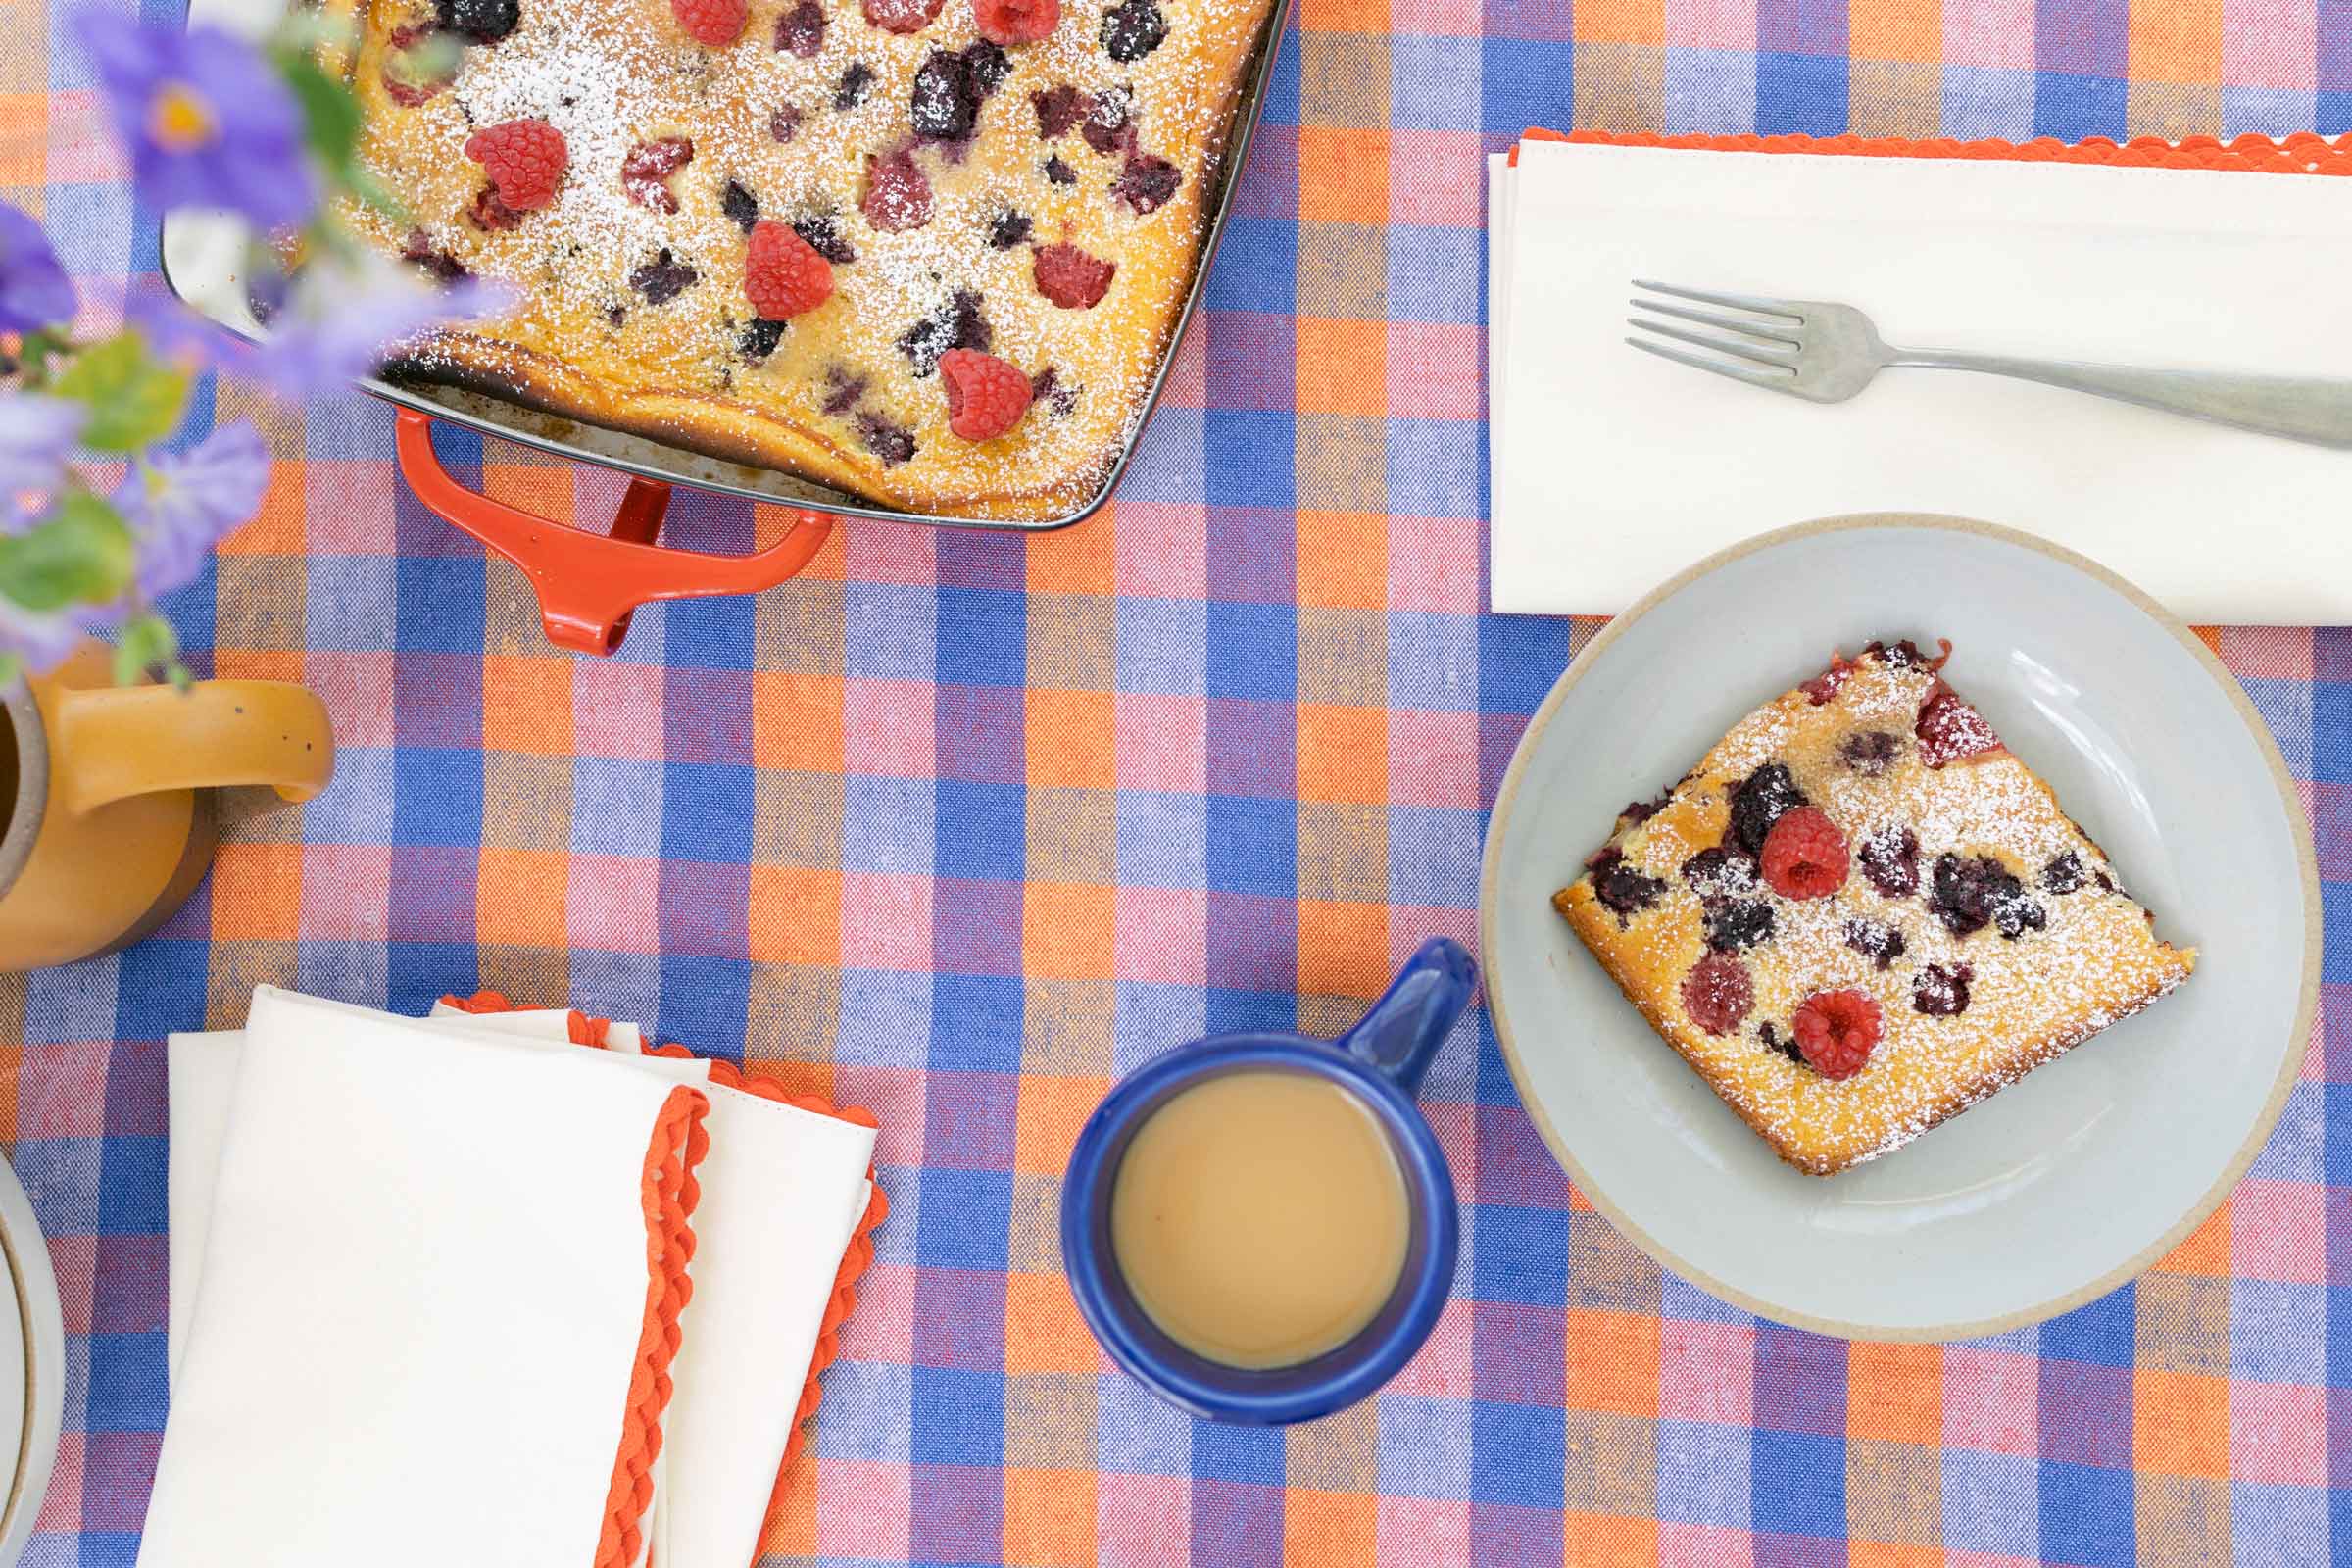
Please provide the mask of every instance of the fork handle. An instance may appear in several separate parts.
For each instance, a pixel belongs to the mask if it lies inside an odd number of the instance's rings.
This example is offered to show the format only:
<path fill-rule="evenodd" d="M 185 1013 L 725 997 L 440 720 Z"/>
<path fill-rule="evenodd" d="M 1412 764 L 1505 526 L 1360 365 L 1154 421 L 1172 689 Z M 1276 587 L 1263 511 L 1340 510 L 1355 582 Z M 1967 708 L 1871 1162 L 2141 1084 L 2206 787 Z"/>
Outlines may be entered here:
<path fill-rule="evenodd" d="M 2119 366 L 1889 347 L 1887 364 L 1976 371 L 2041 383 L 2236 427 L 2333 448 L 2352 448 L 2352 380 L 2153 369 Z"/>

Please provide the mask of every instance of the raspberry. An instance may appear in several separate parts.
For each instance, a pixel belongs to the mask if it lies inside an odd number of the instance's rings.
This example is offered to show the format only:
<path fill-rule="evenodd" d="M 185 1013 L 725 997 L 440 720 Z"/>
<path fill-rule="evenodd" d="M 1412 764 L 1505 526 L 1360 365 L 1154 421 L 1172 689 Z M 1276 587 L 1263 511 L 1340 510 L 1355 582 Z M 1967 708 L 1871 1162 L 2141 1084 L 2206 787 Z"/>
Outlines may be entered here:
<path fill-rule="evenodd" d="M 975 0 L 975 14 L 979 32 L 983 38 L 1000 45 L 1008 46 L 1040 41 L 1051 35 L 1058 24 L 1060 14 L 1059 0 Z"/>
<path fill-rule="evenodd" d="M 551 203 L 567 164 L 567 148 L 563 134 L 545 121 L 528 119 L 510 122 L 475 131 L 464 144 L 465 155 L 483 166 L 501 204 L 515 213 L 533 211 Z"/>
<path fill-rule="evenodd" d="M 1082 137 L 1090 148 L 1098 154 L 1107 155 L 1123 146 L 1131 150 L 1137 135 L 1131 121 L 1132 93 L 1122 87 L 1097 93 L 1080 128 Z"/>
<path fill-rule="evenodd" d="M 1841 654 L 1834 651 L 1832 663 L 1819 675 L 1801 684 L 1799 689 L 1804 692 L 1811 706 L 1824 706 L 1833 700 L 1854 666 L 1853 662 L 1845 660 Z"/>
<path fill-rule="evenodd" d="M 1720 1036 L 1734 1032 L 1753 1005 L 1753 984 L 1743 963 L 1730 952 L 1710 951 L 1688 972 L 1680 986 L 1680 999 L 1690 1019 L 1710 1034 Z"/>
<path fill-rule="evenodd" d="M 685 137 L 671 137 L 634 145 L 624 158 L 620 173 L 624 192 L 632 203 L 665 214 L 676 214 L 680 205 L 666 182 L 671 174 L 693 159 L 693 143 Z"/>
<path fill-rule="evenodd" d="M 1031 102 L 1037 117 L 1040 138 L 1048 140 L 1056 139 L 1078 124 L 1088 112 L 1088 99 L 1074 87 L 1065 83 L 1032 94 Z"/>
<path fill-rule="evenodd" d="M 451 85 L 458 68 L 457 49 L 444 45 L 448 58 L 438 61 L 429 45 L 438 30 L 430 24 L 409 24 L 392 29 L 380 70 L 387 96 L 404 107 L 415 107 L 427 101 Z M 426 64 L 439 67 L 430 74 L 423 68 Z"/>
<path fill-rule="evenodd" d="M 1950 688 L 1937 681 L 1919 710 L 1914 729 L 1920 743 L 1921 760 L 1930 768 L 1939 768 L 1950 761 L 1997 750 L 2002 745 L 1988 722 Z"/>
<path fill-rule="evenodd" d="M 1065 309 L 1091 309 L 1104 297 L 1115 273 L 1116 264 L 1094 257 L 1068 243 L 1037 247 L 1033 254 L 1033 277 L 1038 290 L 1056 306 Z"/>
<path fill-rule="evenodd" d="M 886 156 L 866 158 L 867 189 L 860 208 L 872 227 L 888 233 L 921 228 L 932 218 L 932 194 L 928 180 L 909 154 L 903 151 Z"/>
<path fill-rule="evenodd" d="M 968 441 L 981 442 L 1003 434 L 1016 424 L 1033 400 L 1030 377 L 1007 361 L 970 349 L 957 348 L 941 355 L 938 366 L 946 390 L 952 432 Z"/>
<path fill-rule="evenodd" d="M 898 33 L 913 33 L 928 25 L 938 16 L 945 0 L 862 0 L 862 13 L 869 24 L 887 31 Z"/>
<path fill-rule="evenodd" d="M 1850 865 L 1846 839 L 1832 820 L 1818 808 L 1807 806 L 1792 808 L 1779 817 L 1765 840 L 1760 859 L 1764 880 L 1775 891 L 1794 902 L 1832 895 L 1845 883 Z"/>
<path fill-rule="evenodd" d="M 1798 1005 L 1791 1018 L 1791 1027 L 1798 1049 L 1807 1063 L 1827 1079 L 1843 1080 L 1862 1070 L 1882 1037 L 1884 1026 L 1882 1008 L 1874 999 L 1859 991 L 1845 990 L 1813 994 Z"/>
<path fill-rule="evenodd" d="M 1805 796 L 1796 788 L 1787 764 L 1775 761 L 1760 767 L 1738 787 L 1731 802 L 1730 816 L 1732 830 L 1740 845 L 1751 854 L 1760 854 L 1769 829 L 1787 809 L 1808 804 Z"/>
<path fill-rule="evenodd" d="M 1156 155 L 1146 155 L 1129 160 L 1112 187 L 1111 195 L 1140 215 L 1152 213 L 1173 196 L 1181 181 L 1180 170 L 1171 162 Z"/>
<path fill-rule="evenodd" d="M 759 318 L 782 321 L 816 308 L 833 292 L 831 265 L 792 229 L 772 220 L 758 221 L 750 234 L 746 270 L 745 290 Z"/>
<path fill-rule="evenodd" d="M 689 36 L 708 47 L 718 48 L 732 43 L 740 36 L 748 17 L 748 0 L 670 0 L 672 14 Z"/>
<path fill-rule="evenodd" d="M 466 214 L 476 226 L 486 231 L 512 230 L 520 223 L 523 215 L 507 206 L 493 186 L 485 185 L 477 192 Z"/>

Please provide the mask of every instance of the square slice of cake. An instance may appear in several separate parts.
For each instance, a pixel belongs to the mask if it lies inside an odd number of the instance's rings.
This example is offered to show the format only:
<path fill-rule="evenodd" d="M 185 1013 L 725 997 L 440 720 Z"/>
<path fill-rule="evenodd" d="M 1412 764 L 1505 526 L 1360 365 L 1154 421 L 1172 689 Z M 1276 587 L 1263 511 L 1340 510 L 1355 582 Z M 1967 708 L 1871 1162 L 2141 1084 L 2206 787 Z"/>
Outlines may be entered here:
<path fill-rule="evenodd" d="M 1940 676 L 1944 662 L 1907 642 L 1874 645 L 1747 714 L 1683 780 L 1654 801 L 1633 805 L 1554 905 L 1647 1020 L 1787 1162 L 1827 1175 L 1895 1148 L 2161 996 L 2189 975 L 2196 953 L 2165 944 L 2106 855 L 2072 821 L 2049 789 Z"/>

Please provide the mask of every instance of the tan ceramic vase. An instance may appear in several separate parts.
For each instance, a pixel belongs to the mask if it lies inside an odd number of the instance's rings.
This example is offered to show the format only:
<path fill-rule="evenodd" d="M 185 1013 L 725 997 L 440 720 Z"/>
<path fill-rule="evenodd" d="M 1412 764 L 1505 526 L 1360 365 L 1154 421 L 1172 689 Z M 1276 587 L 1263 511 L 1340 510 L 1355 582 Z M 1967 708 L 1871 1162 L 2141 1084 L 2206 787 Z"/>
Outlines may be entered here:
<path fill-rule="evenodd" d="M 325 786 L 334 765 L 331 727 L 322 702 L 302 686 L 272 681 L 203 681 L 184 694 L 163 685 L 114 687 L 109 650 L 91 643 L 40 680 L 14 683 L 0 698 L 0 970 L 22 970 L 66 962 L 137 941 L 157 928 L 193 891 L 209 864 L 215 840 L 207 787 L 270 784 L 287 801 L 307 800 Z"/>

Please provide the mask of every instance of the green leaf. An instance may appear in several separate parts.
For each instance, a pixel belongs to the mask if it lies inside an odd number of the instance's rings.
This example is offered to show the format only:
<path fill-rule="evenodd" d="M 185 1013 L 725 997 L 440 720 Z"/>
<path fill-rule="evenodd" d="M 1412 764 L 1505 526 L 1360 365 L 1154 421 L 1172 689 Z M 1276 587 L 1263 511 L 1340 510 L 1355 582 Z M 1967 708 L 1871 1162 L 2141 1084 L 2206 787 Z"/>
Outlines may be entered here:
<path fill-rule="evenodd" d="M 189 390 L 190 376 L 183 368 L 154 359 L 136 331 L 124 331 L 78 354 L 50 389 L 55 395 L 86 403 L 93 412 L 81 434 L 81 444 L 95 451 L 127 452 L 162 439 L 177 425 Z"/>
<path fill-rule="evenodd" d="M 55 612 L 76 603 L 105 603 L 122 596 L 132 580 L 136 553 L 130 528 L 109 503 L 78 489 L 65 494 L 50 516 L 25 532 L 0 537 L 0 592 L 22 607 L 36 612 Z"/>
<path fill-rule="evenodd" d="M 179 646 L 174 627 L 161 616 L 149 612 L 129 618 L 122 627 L 114 655 L 114 679 L 119 686 L 137 683 L 152 668 L 176 666 Z"/>
<path fill-rule="evenodd" d="M 326 169 L 339 174 L 355 163 L 362 127 L 361 109 L 345 84 L 328 75 L 309 54 L 280 52 L 275 61 L 304 113 L 306 142 Z"/>

